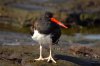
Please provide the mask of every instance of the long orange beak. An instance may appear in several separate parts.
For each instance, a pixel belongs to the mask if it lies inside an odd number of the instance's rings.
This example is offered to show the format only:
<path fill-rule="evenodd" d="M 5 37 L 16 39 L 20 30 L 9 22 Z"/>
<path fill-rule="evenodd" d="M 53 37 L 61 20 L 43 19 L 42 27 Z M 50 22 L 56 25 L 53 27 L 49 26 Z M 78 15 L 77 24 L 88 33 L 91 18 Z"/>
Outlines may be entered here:
<path fill-rule="evenodd" d="M 54 18 L 51 18 L 51 21 L 65 28 L 69 28 L 66 26 L 62 23 Z"/>

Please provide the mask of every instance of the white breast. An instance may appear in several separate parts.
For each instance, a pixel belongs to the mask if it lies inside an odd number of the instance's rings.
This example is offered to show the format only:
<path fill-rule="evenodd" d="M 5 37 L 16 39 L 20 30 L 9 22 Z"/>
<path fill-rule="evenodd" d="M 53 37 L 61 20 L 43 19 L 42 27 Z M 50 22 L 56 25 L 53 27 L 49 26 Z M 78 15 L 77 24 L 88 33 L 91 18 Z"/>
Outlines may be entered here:
<path fill-rule="evenodd" d="M 34 35 L 33 33 L 32 39 L 42 44 L 49 44 L 47 43 L 51 44 L 52 42 L 52 38 L 51 40 L 50 35 L 47 35 L 39 33 L 38 30 L 34 30 Z"/>

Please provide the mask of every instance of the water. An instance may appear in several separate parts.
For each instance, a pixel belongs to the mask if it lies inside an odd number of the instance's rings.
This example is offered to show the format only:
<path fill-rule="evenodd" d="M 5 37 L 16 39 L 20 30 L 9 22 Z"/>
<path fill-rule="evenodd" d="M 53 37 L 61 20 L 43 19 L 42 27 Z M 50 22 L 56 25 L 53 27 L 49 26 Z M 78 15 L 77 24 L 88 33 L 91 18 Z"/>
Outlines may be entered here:
<path fill-rule="evenodd" d="M 89 35 L 85 35 L 84 38 L 87 39 L 96 40 L 100 40 L 100 34 L 94 35 L 96 34 L 91 34 Z"/>
<path fill-rule="evenodd" d="M 5 45 L 24 45 L 22 44 L 27 45 L 31 45 L 38 44 L 36 42 L 32 40 L 31 35 L 27 34 L 20 33 L 7 31 L 0 31 L 0 44 Z M 68 44 L 66 45 L 71 44 L 84 44 L 82 45 L 94 44 L 98 41 L 100 41 L 100 34 L 94 35 L 95 34 L 88 35 L 78 34 L 74 36 L 64 35 L 62 35 L 60 39 L 60 44 Z"/>
<path fill-rule="evenodd" d="M 52 8 L 50 8 L 45 6 L 35 5 L 27 4 L 23 4 L 17 3 L 19 4 L 10 4 L 9 6 L 11 7 L 18 8 L 30 11 L 37 10 L 47 11 L 51 11 Z"/>
<path fill-rule="evenodd" d="M 32 40 L 30 35 L 28 34 L 19 33 L 15 32 L 5 31 L 0 31 L 0 44 L 3 45 L 24 45 L 22 44 L 27 45 L 31 45 L 35 44 L 35 41 Z"/>
<path fill-rule="evenodd" d="M 28 0 L 31 2 L 35 2 L 40 3 L 47 2 L 49 0 Z"/>
<path fill-rule="evenodd" d="M 92 40 L 100 40 L 100 34 L 89 34 L 85 35 L 80 33 L 79 33 L 75 34 L 76 39 L 77 38 L 80 38 Z"/>

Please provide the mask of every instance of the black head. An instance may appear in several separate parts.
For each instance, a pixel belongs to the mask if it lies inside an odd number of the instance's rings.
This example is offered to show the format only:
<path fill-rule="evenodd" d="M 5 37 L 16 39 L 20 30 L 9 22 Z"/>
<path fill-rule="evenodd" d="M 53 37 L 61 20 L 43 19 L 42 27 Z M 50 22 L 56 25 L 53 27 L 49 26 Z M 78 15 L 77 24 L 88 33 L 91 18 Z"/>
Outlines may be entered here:
<path fill-rule="evenodd" d="M 52 18 L 53 17 L 53 13 L 51 12 L 45 12 L 45 17 L 48 18 Z"/>

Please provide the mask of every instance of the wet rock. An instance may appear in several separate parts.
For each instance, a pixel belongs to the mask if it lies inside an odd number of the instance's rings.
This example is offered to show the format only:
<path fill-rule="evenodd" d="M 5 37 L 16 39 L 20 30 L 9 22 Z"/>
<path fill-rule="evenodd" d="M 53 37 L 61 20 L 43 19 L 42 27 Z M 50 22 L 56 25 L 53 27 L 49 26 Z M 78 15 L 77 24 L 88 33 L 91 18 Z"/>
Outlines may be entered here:
<path fill-rule="evenodd" d="M 21 65 L 24 66 L 32 66 L 32 63 L 35 61 L 31 58 L 26 56 L 23 58 L 22 57 Z"/>
<path fill-rule="evenodd" d="M 69 48 L 70 52 L 74 55 L 79 55 L 87 57 L 92 58 L 98 59 L 99 57 L 99 55 L 95 53 L 94 49 L 91 48 L 86 46 L 80 46 L 82 45 L 78 46 L 72 46 Z"/>
<path fill-rule="evenodd" d="M 18 53 L 14 53 L 10 55 L 8 59 L 11 61 L 19 63 L 21 63 L 22 59 L 22 54 Z"/>
<path fill-rule="evenodd" d="M 20 58 L 21 58 L 22 55 L 19 53 L 14 53 L 10 55 L 9 58 L 9 59 Z"/>
<path fill-rule="evenodd" d="M 2 58 L 9 58 L 10 54 L 11 56 L 12 51 L 7 50 L 9 49 L 5 49 L 1 51 L 0 54 Z"/>

